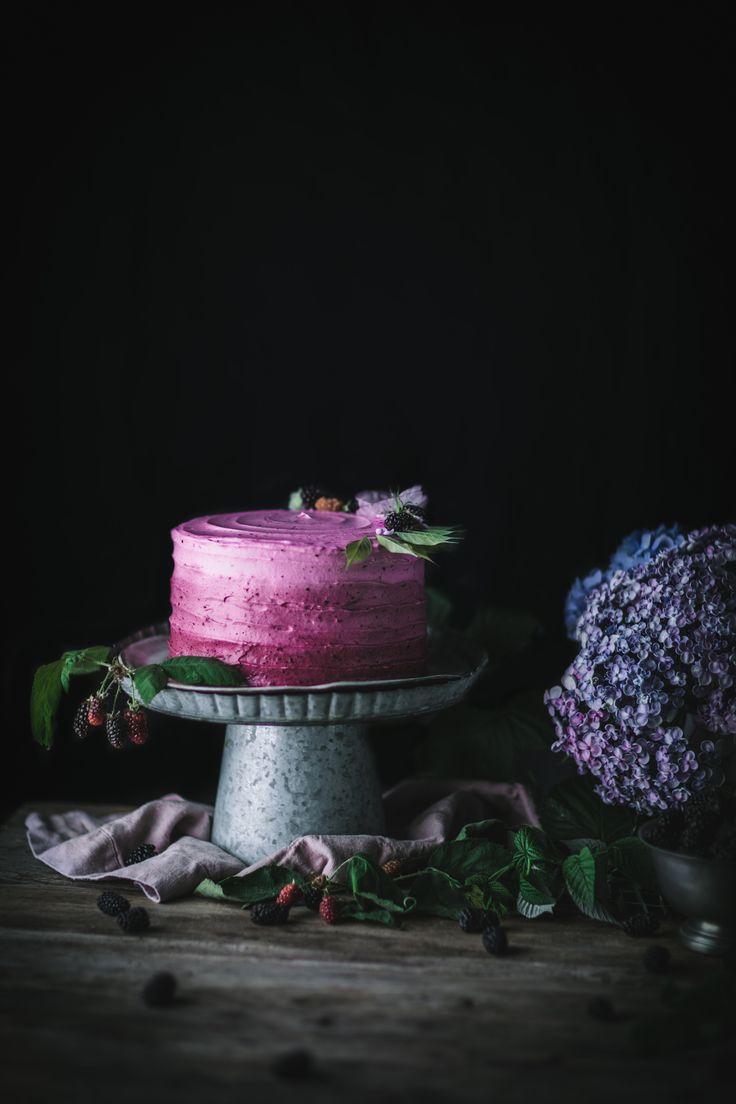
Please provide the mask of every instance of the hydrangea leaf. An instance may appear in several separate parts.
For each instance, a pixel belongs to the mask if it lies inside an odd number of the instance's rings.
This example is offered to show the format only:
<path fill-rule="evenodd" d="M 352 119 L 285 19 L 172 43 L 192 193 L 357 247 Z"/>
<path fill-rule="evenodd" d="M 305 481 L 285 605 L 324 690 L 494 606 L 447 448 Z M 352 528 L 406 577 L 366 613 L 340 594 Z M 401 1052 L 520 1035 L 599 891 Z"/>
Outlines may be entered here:
<path fill-rule="evenodd" d="M 578 776 L 554 786 L 543 805 L 540 814 L 541 825 L 550 837 L 557 840 L 589 839 L 612 842 L 622 837 L 631 835 L 636 823 L 636 814 L 626 807 L 605 805 L 594 791 L 592 779 Z"/>

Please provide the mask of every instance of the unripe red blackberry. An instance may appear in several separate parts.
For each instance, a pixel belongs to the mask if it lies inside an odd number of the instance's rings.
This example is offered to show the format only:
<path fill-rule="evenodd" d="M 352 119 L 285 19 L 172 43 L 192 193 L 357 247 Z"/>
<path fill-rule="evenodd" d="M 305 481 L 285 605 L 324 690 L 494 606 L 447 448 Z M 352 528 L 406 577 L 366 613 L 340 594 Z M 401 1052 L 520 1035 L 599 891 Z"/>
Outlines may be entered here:
<path fill-rule="evenodd" d="M 339 905 L 337 901 L 333 896 L 325 895 L 319 905 L 319 914 L 322 920 L 328 924 L 336 924 L 340 918 L 340 914 Z"/>
<path fill-rule="evenodd" d="M 89 724 L 94 727 L 100 727 L 104 724 L 107 715 L 103 700 L 94 696 L 89 699 L 88 704 L 87 719 Z"/>
<path fill-rule="evenodd" d="M 276 904 L 291 907 L 298 903 L 301 897 L 301 891 L 299 887 L 295 882 L 291 882 L 282 888 L 276 898 Z"/>
<path fill-rule="evenodd" d="M 131 743 L 137 746 L 142 746 L 148 741 L 148 729 L 146 713 L 140 706 L 129 706 L 124 710 L 122 715 L 127 728 L 128 737 Z"/>

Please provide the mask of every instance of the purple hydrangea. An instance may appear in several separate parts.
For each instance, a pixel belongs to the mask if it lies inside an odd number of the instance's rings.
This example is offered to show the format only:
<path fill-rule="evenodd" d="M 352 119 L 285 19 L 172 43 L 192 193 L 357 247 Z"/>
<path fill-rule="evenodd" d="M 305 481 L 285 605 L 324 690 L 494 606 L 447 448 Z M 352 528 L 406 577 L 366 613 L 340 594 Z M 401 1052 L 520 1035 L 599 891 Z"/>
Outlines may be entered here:
<path fill-rule="evenodd" d="M 552 749 L 572 756 L 580 773 L 590 772 L 597 780 L 596 791 L 607 804 L 627 805 L 645 814 L 687 801 L 692 794 L 720 781 L 722 757 L 736 733 L 736 524 L 693 531 L 681 543 L 665 545 L 647 561 L 613 573 L 590 593 L 576 629 L 582 648 L 558 685 L 546 692 L 544 700 L 554 721 L 556 736 Z"/>
<path fill-rule="evenodd" d="M 591 592 L 596 589 L 617 570 L 629 570 L 638 564 L 646 562 L 663 549 L 681 546 L 685 540 L 685 536 L 677 525 L 669 526 L 661 525 L 654 530 L 636 530 L 626 536 L 613 554 L 606 570 L 597 569 L 581 579 L 576 579 L 570 588 L 565 605 L 565 624 L 568 637 L 573 640 L 578 639 L 577 626 Z"/>

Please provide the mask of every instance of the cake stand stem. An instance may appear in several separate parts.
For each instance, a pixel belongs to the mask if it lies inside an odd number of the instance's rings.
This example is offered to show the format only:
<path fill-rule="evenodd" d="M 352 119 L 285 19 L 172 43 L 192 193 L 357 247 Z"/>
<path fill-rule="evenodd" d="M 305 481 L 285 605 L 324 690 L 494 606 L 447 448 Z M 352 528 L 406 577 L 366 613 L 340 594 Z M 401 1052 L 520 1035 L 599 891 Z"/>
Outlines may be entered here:
<path fill-rule="evenodd" d="M 367 735 L 369 726 L 360 724 L 298 725 L 227 725 L 212 831 L 212 841 L 249 865 L 305 834 L 382 834 L 385 830 L 381 792 Z"/>

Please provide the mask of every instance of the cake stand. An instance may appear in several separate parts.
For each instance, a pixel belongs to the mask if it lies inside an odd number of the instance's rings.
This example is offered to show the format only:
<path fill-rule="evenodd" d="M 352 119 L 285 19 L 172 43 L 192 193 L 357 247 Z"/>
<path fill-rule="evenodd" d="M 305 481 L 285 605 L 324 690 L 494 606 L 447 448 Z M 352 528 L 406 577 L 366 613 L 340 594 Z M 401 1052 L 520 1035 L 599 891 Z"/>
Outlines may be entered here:
<path fill-rule="evenodd" d="M 164 714 L 227 726 L 212 828 L 212 841 L 248 865 L 305 834 L 382 834 L 385 830 L 381 792 L 367 735 L 370 725 L 436 713 L 461 701 L 487 664 L 487 657 L 474 643 L 455 633 L 428 634 L 428 674 L 414 678 L 261 688 L 189 686 L 170 681 L 146 707 Z M 135 633 L 116 645 L 125 663 L 134 668 L 168 658 L 168 624 L 161 623 Z"/>

